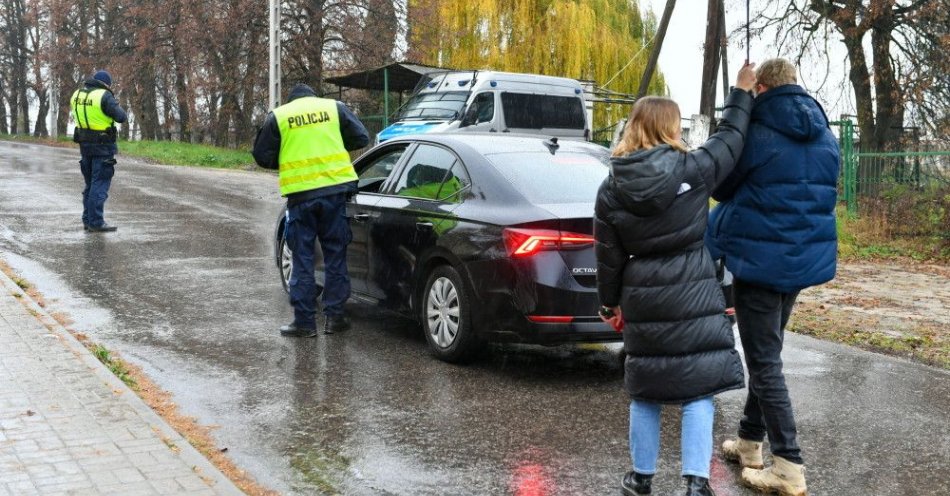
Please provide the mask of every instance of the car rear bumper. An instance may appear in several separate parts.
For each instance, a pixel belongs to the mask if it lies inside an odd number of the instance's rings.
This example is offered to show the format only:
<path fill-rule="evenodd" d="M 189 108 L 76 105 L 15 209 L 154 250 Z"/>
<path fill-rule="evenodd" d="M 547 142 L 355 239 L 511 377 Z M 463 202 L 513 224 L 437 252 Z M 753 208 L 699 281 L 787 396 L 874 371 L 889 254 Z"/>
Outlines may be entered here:
<path fill-rule="evenodd" d="M 622 334 L 615 331 L 596 316 L 599 303 L 596 288 L 583 285 L 570 275 L 559 255 L 553 253 L 541 255 L 520 264 L 512 264 L 502 260 L 469 264 L 468 273 L 476 276 L 472 284 L 478 305 L 474 310 L 473 322 L 478 333 L 488 340 L 537 344 L 553 344 L 575 342 L 601 342 L 622 341 Z"/>
<path fill-rule="evenodd" d="M 523 327 L 501 331 L 487 333 L 493 341 L 518 342 L 536 344 L 555 344 L 579 342 L 613 342 L 622 341 L 622 333 L 614 331 L 610 326 L 596 317 L 580 317 L 569 323 L 532 322 L 525 317 Z"/>

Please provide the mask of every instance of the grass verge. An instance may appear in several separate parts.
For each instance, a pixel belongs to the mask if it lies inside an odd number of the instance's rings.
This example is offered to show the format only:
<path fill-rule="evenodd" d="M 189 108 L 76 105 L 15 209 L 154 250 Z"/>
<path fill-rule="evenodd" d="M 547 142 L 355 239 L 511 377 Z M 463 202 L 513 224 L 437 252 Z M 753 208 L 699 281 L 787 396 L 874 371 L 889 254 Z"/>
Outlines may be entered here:
<path fill-rule="evenodd" d="M 162 164 L 206 167 L 211 168 L 250 170 L 257 169 L 252 156 L 249 151 L 217 147 L 206 145 L 182 143 L 178 142 L 132 141 L 124 141 L 119 143 L 119 149 L 121 154 L 143 158 Z"/>
<path fill-rule="evenodd" d="M 120 379 L 125 383 L 151 408 L 196 449 L 209 460 L 242 491 L 251 496 L 276 496 L 278 493 L 261 486 L 243 470 L 239 469 L 226 455 L 227 447 L 218 447 L 212 436 L 214 427 L 199 424 L 196 418 L 181 413 L 171 394 L 157 386 L 140 368 L 125 361 L 102 345 L 92 342 L 85 334 L 77 332 L 70 327 L 72 323 L 68 316 L 62 313 L 48 313 L 57 322 L 53 323 L 47 321 L 44 316 L 30 309 L 21 294 L 14 294 L 43 325 L 50 329 L 57 324 L 63 327 L 88 349 Z M 14 272 L 12 268 L 0 259 L 0 270 L 13 280 L 36 304 L 45 309 L 46 303 L 41 294 L 31 285 Z M 178 452 L 179 448 L 169 439 L 163 438 L 163 442 L 173 451 Z"/>
<path fill-rule="evenodd" d="M 883 324 L 881 318 L 873 315 L 859 314 L 808 301 L 799 301 L 788 325 L 788 330 L 826 340 L 842 343 L 877 352 L 907 358 L 945 369 L 950 370 L 950 338 L 940 323 L 923 321 L 907 322 L 899 326 Z"/>
<path fill-rule="evenodd" d="M 100 362 L 104 364 L 113 374 L 121 380 L 133 390 L 138 390 L 138 385 L 136 381 L 132 376 L 126 363 L 123 361 L 113 356 L 107 348 L 100 344 L 90 343 L 87 340 L 84 344 Z"/>
<path fill-rule="evenodd" d="M 249 170 L 261 170 L 254 163 L 253 157 L 248 150 L 233 149 L 199 144 L 195 144 L 170 141 L 120 141 L 118 145 L 119 155 L 140 158 L 150 162 L 172 165 L 193 166 L 226 169 Z M 0 135 L 0 140 L 17 142 L 34 143 L 52 146 L 79 148 L 67 137 L 63 137 L 56 140 L 29 136 L 15 135 Z"/>

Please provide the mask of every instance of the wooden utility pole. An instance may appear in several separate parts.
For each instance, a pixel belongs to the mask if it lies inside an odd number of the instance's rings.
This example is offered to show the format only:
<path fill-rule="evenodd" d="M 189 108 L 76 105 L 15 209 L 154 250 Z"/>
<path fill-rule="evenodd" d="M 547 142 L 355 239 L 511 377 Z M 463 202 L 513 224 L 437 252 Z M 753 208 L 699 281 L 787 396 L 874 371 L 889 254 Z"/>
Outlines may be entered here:
<path fill-rule="evenodd" d="M 652 79 L 665 36 L 676 0 L 667 0 L 665 7 L 656 35 L 649 59 L 642 75 L 637 94 L 637 99 L 645 96 L 650 80 Z"/>
<path fill-rule="evenodd" d="M 726 25 L 724 7 L 724 2 L 720 0 L 718 9 L 721 57 L 722 73 L 722 80 L 723 98 L 724 102 L 728 96 L 730 84 L 728 73 L 728 60 L 727 56 L 728 40 L 726 29 Z"/>
<path fill-rule="evenodd" d="M 719 68 L 720 56 L 720 7 L 722 0 L 707 0 L 707 23 L 704 50 L 703 66 L 701 84 L 700 113 L 713 119 L 716 95 L 717 72 Z"/>

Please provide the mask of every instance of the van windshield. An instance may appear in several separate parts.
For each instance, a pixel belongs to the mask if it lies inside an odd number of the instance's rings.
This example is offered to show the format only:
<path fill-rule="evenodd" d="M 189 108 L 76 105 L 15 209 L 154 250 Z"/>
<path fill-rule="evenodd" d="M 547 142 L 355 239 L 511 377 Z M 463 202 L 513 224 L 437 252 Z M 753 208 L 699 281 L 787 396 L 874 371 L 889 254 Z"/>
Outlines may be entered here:
<path fill-rule="evenodd" d="M 417 94 L 409 100 L 397 116 L 397 120 L 444 119 L 452 119 L 457 118 L 469 95 L 469 92 L 433 92 Z"/>

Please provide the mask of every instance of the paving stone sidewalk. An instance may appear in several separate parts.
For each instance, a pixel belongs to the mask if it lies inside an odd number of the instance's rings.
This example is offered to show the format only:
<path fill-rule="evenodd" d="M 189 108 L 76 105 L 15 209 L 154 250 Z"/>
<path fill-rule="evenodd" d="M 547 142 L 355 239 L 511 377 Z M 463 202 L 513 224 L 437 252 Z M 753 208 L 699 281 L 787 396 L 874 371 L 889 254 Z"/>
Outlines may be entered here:
<path fill-rule="evenodd" d="M 169 495 L 240 495 L 240 491 L 73 337 L 56 323 L 4 274 L 0 273 L 0 495 Z"/>

